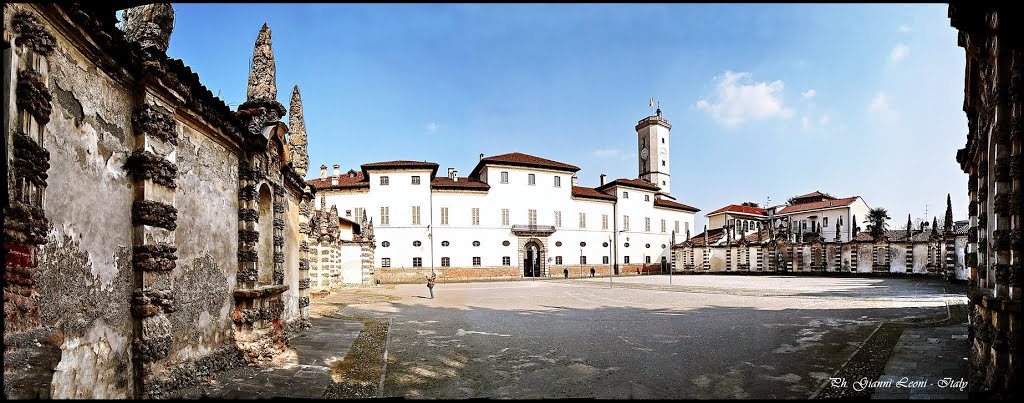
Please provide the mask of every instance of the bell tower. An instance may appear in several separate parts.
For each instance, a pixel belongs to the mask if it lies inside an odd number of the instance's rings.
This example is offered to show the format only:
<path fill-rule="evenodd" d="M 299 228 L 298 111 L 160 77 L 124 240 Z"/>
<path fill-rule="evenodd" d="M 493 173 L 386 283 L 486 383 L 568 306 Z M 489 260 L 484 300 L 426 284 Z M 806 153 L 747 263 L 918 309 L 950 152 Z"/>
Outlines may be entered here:
<path fill-rule="evenodd" d="M 659 194 L 669 198 L 671 182 L 670 177 L 670 144 L 669 137 L 671 126 L 667 120 L 662 117 L 660 106 L 654 115 L 641 119 L 636 126 L 638 142 L 638 177 L 648 181 L 661 188 Z"/>

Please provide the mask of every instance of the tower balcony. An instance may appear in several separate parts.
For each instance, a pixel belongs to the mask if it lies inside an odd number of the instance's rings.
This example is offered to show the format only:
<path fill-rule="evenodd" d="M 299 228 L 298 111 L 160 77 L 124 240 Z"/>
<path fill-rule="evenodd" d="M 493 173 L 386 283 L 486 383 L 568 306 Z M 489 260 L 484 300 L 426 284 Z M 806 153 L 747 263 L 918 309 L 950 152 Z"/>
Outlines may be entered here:
<path fill-rule="evenodd" d="M 556 228 L 551 225 L 520 225 L 512 225 L 512 232 L 518 236 L 529 236 L 533 235 L 540 236 L 548 236 L 555 232 Z"/>

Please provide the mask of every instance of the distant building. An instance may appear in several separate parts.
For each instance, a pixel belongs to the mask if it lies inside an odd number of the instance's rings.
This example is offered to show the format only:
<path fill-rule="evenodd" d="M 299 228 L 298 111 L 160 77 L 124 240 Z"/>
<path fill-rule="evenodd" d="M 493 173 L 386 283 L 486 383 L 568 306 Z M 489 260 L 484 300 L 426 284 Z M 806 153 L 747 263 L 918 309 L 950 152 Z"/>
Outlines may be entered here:
<path fill-rule="evenodd" d="M 636 127 L 640 152 L 638 178 L 621 178 L 606 182 L 603 174 L 598 188 L 577 186 L 577 166 L 517 152 L 486 157 L 482 156 L 469 175 L 462 178 L 454 168 L 449 168 L 446 176 L 437 176 L 438 163 L 400 160 L 361 164 L 360 171 L 350 170 L 343 175 L 337 164 L 331 177 L 322 165 L 320 178 L 307 181 L 317 189 L 317 197 L 345 212 L 351 211 L 356 222 L 366 218 L 376 227 L 374 276 L 382 282 L 418 281 L 433 268 L 441 278 L 513 278 L 564 275 L 566 269 L 576 278 L 593 267 L 598 274 L 607 274 L 609 269 L 631 273 L 665 267 L 670 263 L 672 235 L 689 232 L 698 209 L 675 201 L 670 193 L 669 123 L 658 113 L 640 120 Z"/>

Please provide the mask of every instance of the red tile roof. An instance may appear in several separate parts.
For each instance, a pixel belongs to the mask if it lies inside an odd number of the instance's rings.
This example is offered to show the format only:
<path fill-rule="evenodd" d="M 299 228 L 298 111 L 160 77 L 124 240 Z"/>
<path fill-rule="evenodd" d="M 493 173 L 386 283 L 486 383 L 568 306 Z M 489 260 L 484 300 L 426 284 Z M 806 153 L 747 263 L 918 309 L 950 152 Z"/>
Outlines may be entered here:
<path fill-rule="evenodd" d="M 650 182 L 642 179 L 633 179 L 619 178 L 598 187 L 595 189 L 602 190 L 614 186 L 625 186 L 649 190 L 657 191 L 661 188 Z"/>
<path fill-rule="evenodd" d="M 491 187 L 486 183 L 470 177 L 459 177 L 457 182 L 448 177 L 444 176 L 445 177 L 436 177 L 433 179 L 431 184 L 432 188 L 443 189 L 462 189 L 483 190 L 487 190 Z"/>
<path fill-rule="evenodd" d="M 799 204 L 784 207 L 781 209 L 776 211 L 776 214 L 789 214 L 804 211 L 814 210 L 832 207 L 836 207 L 847 206 L 851 204 L 859 198 L 859 196 L 830 200 L 825 200 L 816 202 Z"/>
<path fill-rule="evenodd" d="M 708 243 L 713 244 L 717 242 L 722 239 L 725 235 L 724 228 L 717 228 L 715 229 L 706 230 L 707 234 Z M 705 232 L 703 232 L 690 238 L 689 241 L 697 245 L 704 245 Z"/>
<path fill-rule="evenodd" d="M 498 163 L 507 165 L 531 167 L 545 168 L 573 172 L 579 171 L 580 168 L 572 165 L 517 152 L 498 155 L 482 158 L 470 174 L 470 176 L 477 177 L 483 166 L 489 163 Z"/>
<path fill-rule="evenodd" d="M 393 160 L 391 161 L 375 162 L 362 164 L 361 167 L 392 168 L 432 168 L 436 169 L 439 165 L 436 163 L 424 161 L 398 160 Z"/>
<path fill-rule="evenodd" d="M 610 195 L 592 188 L 584 187 L 572 186 L 572 196 L 577 197 L 590 198 L 615 201 L 616 199 L 615 195 Z"/>
<path fill-rule="evenodd" d="M 755 207 L 745 206 L 731 204 L 727 206 L 716 210 L 705 215 L 707 216 L 716 215 L 716 214 L 728 212 L 739 213 L 762 216 L 767 216 L 767 211 L 764 209 Z"/>
<path fill-rule="evenodd" d="M 827 198 L 836 199 L 835 198 L 824 194 L 819 191 L 816 191 L 811 193 L 800 196 L 797 196 L 796 199 L 799 199 L 813 197 L 823 197 Z"/>
<path fill-rule="evenodd" d="M 661 207 L 682 210 L 693 212 L 697 212 L 701 210 L 694 207 L 658 197 L 656 197 L 654 203 L 654 207 Z"/>
<path fill-rule="evenodd" d="M 357 172 L 354 178 L 346 175 L 341 175 L 338 179 L 338 185 L 332 185 L 331 180 L 332 176 L 307 180 L 306 183 L 317 189 L 330 189 L 353 188 L 369 187 L 368 181 L 364 180 L 366 176 L 361 172 Z"/>

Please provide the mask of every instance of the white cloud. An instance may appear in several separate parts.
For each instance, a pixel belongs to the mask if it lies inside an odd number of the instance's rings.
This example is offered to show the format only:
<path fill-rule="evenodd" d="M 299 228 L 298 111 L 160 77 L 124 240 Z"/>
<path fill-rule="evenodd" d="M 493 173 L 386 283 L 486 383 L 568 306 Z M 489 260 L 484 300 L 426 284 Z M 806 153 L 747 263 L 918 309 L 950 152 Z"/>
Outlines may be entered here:
<path fill-rule="evenodd" d="M 901 43 L 896 45 L 893 49 L 890 54 L 890 59 L 893 61 L 900 61 L 906 56 L 909 51 L 909 47 L 906 45 Z"/>
<path fill-rule="evenodd" d="M 823 126 L 829 123 L 830 119 L 831 118 L 827 115 L 822 115 L 819 119 L 818 123 Z"/>
<path fill-rule="evenodd" d="M 425 126 L 425 130 L 426 129 L 428 133 L 436 133 L 439 129 L 439 125 L 435 122 L 431 122 Z"/>
<path fill-rule="evenodd" d="M 903 25 L 901 25 L 898 29 L 898 31 L 904 33 L 909 32 L 911 31 L 911 27 L 905 24 Z"/>
<path fill-rule="evenodd" d="M 808 99 L 812 98 L 816 95 L 816 91 L 813 89 L 809 89 L 801 94 L 804 99 Z"/>
<path fill-rule="evenodd" d="M 892 119 L 896 117 L 897 113 L 891 106 L 887 95 L 883 92 L 879 92 L 872 100 L 869 106 L 869 112 L 878 117 L 885 119 Z"/>
<path fill-rule="evenodd" d="M 750 73 L 726 71 L 723 75 L 715 77 L 716 84 L 715 98 L 712 102 L 702 99 L 696 103 L 697 109 L 707 110 L 715 120 L 727 127 L 735 127 L 749 120 L 757 120 L 778 117 L 788 118 L 793 115 L 793 111 L 785 106 L 780 97 L 785 84 L 780 80 L 769 82 L 752 82 Z"/>

